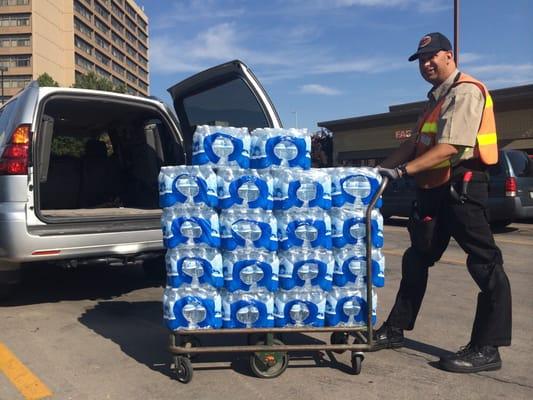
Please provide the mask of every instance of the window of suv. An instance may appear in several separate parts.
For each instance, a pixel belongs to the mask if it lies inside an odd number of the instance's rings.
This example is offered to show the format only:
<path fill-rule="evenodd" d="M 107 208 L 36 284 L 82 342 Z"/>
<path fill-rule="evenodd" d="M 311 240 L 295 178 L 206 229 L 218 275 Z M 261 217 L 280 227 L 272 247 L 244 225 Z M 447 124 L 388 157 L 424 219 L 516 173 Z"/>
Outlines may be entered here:
<path fill-rule="evenodd" d="M 508 151 L 507 155 L 510 161 L 516 177 L 533 177 L 533 169 L 532 160 L 530 160 L 526 153 L 522 151 Z"/>
<path fill-rule="evenodd" d="M 248 127 L 250 130 L 261 127 L 269 126 L 265 114 L 257 100 L 246 84 L 242 79 L 237 78 L 197 94 L 189 96 L 185 98 L 183 104 L 191 126 L 198 125 L 217 125 L 243 127 Z"/>
<path fill-rule="evenodd" d="M 1 109 L 0 110 L 0 146 L 2 146 L 7 139 L 8 132 L 7 131 L 9 124 L 10 118 L 13 113 L 17 100 L 13 100 L 8 104 Z"/>

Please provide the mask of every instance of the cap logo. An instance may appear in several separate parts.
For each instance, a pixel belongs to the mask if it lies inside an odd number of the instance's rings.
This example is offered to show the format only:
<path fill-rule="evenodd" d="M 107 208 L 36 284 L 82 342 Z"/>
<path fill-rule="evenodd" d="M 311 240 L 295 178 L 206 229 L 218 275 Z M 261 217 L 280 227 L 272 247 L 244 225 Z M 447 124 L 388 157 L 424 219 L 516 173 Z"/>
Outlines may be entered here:
<path fill-rule="evenodd" d="M 419 48 L 421 48 L 425 47 L 431 43 L 432 39 L 430 36 L 425 36 L 420 40 L 419 44 Z"/>

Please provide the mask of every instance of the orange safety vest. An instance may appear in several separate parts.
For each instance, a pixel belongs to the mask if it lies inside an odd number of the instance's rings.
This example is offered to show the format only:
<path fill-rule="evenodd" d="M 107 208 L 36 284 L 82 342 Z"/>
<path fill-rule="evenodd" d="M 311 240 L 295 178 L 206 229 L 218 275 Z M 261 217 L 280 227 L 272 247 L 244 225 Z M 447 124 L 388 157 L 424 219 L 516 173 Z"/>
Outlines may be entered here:
<path fill-rule="evenodd" d="M 480 158 L 483 163 L 487 165 L 492 165 L 498 163 L 498 153 L 496 127 L 492 99 L 485 85 L 467 74 L 461 73 L 459 79 L 451 86 L 454 87 L 463 83 L 469 83 L 474 84 L 479 87 L 485 98 L 485 103 L 480 125 L 477 133 L 476 144 L 474 150 L 474 158 Z M 417 130 L 418 135 L 416 142 L 415 158 L 420 156 L 426 152 L 437 144 L 436 137 L 438 130 L 438 122 L 440 118 L 442 106 L 446 97 L 446 94 L 437 103 L 434 108 L 425 112 L 419 122 Z M 417 173 L 415 177 L 418 186 L 425 189 L 437 187 L 449 181 L 451 174 L 451 165 L 450 160 L 445 160 L 428 170 Z"/>

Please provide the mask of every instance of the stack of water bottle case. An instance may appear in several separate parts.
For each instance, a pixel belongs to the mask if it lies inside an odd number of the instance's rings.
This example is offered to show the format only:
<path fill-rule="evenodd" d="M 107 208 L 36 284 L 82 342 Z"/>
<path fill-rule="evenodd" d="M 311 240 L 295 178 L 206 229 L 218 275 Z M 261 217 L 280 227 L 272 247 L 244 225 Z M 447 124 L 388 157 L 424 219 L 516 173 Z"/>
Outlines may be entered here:
<path fill-rule="evenodd" d="M 163 241 L 166 248 L 167 285 L 163 297 L 164 319 L 169 330 L 210 328 L 260 328 L 294 326 L 316 327 L 365 325 L 367 316 L 366 245 L 366 208 L 379 187 L 381 179 L 374 169 L 345 167 L 310 170 L 310 136 L 305 129 L 256 129 L 250 134 L 246 128 L 199 126 L 193 136 L 193 166 L 162 167 L 160 175 L 160 202 L 163 209 L 162 223 Z M 383 245 L 383 221 L 379 209 L 372 211 L 372 239 L 373 287 L 383 287 L 385 262 L 380 250 Z M 373 323 L 377 298 L 373 290 Z"/>

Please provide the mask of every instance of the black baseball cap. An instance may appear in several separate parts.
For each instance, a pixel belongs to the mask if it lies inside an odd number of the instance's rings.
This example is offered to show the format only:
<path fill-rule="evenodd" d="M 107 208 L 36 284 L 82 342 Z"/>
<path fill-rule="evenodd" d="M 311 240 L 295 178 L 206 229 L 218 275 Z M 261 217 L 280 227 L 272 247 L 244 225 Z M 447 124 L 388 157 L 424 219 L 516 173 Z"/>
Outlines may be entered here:
<path fill-rule="evenodd" d="M 411 61 L 418 59 L 421 54 L 435 53 L 441 50 L 449 51 L 452 50 L 451 44 L 447 37 L 442 34 L 438 32 L 434 32 L 426 35 L 422 37 L 419 43 L 418 47 L 417 52 L 410 56 L 408 60 Z"/>

